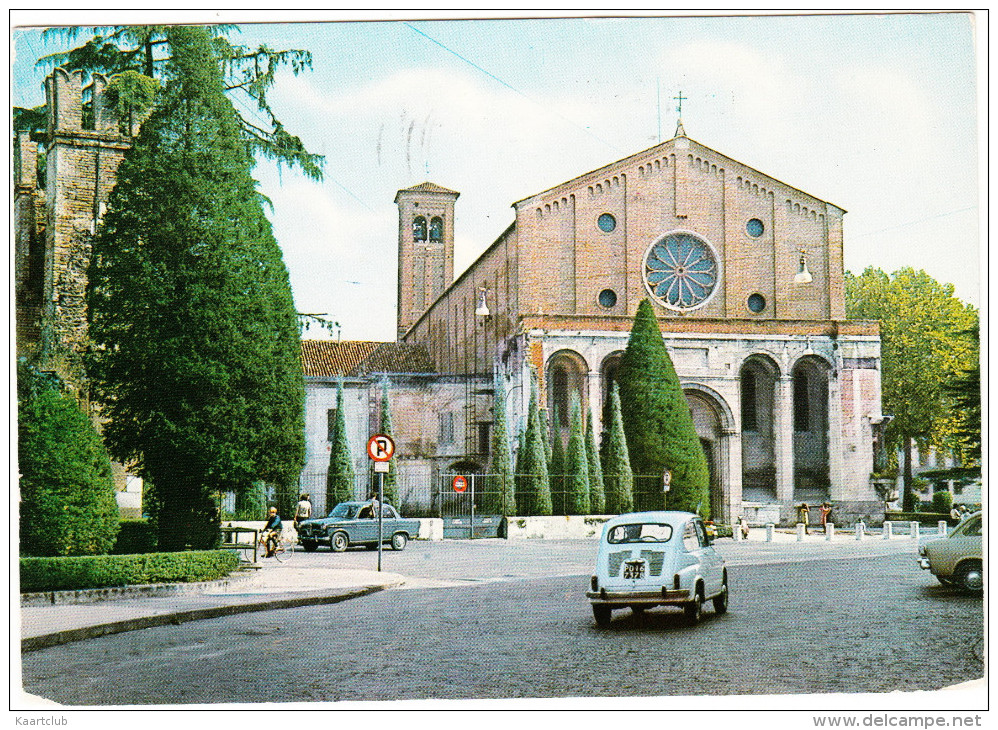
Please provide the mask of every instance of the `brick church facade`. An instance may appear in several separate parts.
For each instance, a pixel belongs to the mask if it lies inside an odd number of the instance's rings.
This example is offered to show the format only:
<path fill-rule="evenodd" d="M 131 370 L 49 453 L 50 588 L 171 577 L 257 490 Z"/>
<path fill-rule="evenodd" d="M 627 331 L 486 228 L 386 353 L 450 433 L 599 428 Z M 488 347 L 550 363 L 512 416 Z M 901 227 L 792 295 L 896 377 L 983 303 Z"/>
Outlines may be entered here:
<path fill-rule="evenodd" d="M 868 514 L 883 508 L 869 482 L 873 461 L 873 431 L 881 418 L 880 343 L 877 323 L 845 320 L 843 261 L 843 210 L 689 139 L 680 125 L 675 138 L 514 203 L 515 220 L 467 270 L 445 287 L 453 258 L 453 210 L 458 194 L 428 182 L 399 192 L 399 342 L 425 347 L 438 373 L 490 378 L 495 369 L 504 377 L 510 433 L 516 435 L 525 418 L 531 369 L 538 374 L 542 405 L 560 416 L 551 433 L 566 439 L 570 393 L 577 393 L 599 429 L 609 389 L 639 302 L 649 297 L 657 313 L 665 342 L 680 378 L 711 470 L 712 513 L 727 522 L 744 513 L 752 520 L 786 519 L 795 502 L 833 500 L 844 513 Z M 487 424 L 488 412 L 473 412 L 470 417 Z"/>

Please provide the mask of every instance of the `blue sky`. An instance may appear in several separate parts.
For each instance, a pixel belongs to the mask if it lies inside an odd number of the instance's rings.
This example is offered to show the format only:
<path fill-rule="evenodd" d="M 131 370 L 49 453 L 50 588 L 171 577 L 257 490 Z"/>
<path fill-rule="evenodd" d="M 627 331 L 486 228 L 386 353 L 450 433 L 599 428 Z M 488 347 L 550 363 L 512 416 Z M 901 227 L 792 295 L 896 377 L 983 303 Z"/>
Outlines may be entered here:
<path fill-rule="evenodd" d="M 456 212 L 456 274 L 473 261 L 513 220 L 512 202 L 646 148 L 673 135 L 676 119 L 674 96 L 682 90 L 684 127 L 691 138 L 846 210 L 845 267 L 856 273 L 871 265 L 890 271 L 910 264 L 955 287 L 961 300 L 981 304 L 980 285 L 977 57 L 975 18 L 967 14 L 541 19 L 399 20 L 369 12 L 370 22 L 253 23 L 272 16 L 235 12 L 168 16 L 165 20 L 241 22 L 240 42 L 312 50 L 313 70 L 296 77 L 286 72 L 270 95 L 279 116 L 314 151 L 327 155 L 326 180 L 320 184 L 262 162 L 254 172 L 276 207 L 271 217 L 288 266 L 299 311 L 325 312 L 342 324 L 343 339 L 394 339 L 397 226 L 394 192 L 428 179 L 461 193 Z M 44 99 L 35 58 L 58 47 L 46 47 L 35 30 L 13 29 L 13 104 L 35 106 Z M 162 15 L 82 12 L 14 14 L 14 24 L 162 22 Z M 286 15 L 289 20 L 335 20 L 346 16 Z"/>

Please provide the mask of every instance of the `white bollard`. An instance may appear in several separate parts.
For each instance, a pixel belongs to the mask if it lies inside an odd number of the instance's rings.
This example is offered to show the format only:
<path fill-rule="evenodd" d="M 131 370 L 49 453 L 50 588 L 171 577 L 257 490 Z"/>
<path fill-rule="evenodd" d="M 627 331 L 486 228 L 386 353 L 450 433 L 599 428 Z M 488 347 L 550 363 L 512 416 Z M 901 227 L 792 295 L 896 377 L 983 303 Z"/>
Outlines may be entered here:
<path fill-rule="evenodd" d="M 920 536 L 920 524 L 914 521 L 910 523 L 910 528 L 911 538 L 917 541 Z"/>
<path fill-rule="evenodd" d="M 891 539 L 893 531 L 893 523 L 890 521 L 885 521 L 883 524 L 883 539 Z"/>
<path fill-rule="evenodd" d="M 835 527 L 833 523 L 825 523 L 825 537 L 827 541 L 831 541 L 834 537 Z"/>
<path fill-rule="evenodd" d="M 865 525 L 862 521 L 855 524 L 855 540 L 860 541 L 864 538 L 865 530 Z"/>
<path fill-rule="evenodd" d="M 805 533 L 805 525 L 802 523 L 796 523 L 796 538 L 798 542 L 803 541 Z"/>
<path fill-rule="evenodd" d="M 774 525 L 771 523 L 765 525 L 766 535 L 766 542 L 773 542 L 774 534 Z"/>
<path fill-rule="evenodd" d="M 946 537 L 948 533 L 948 523 L 944 520 L 938 520 L 938 535 L 941 537 Z"/>

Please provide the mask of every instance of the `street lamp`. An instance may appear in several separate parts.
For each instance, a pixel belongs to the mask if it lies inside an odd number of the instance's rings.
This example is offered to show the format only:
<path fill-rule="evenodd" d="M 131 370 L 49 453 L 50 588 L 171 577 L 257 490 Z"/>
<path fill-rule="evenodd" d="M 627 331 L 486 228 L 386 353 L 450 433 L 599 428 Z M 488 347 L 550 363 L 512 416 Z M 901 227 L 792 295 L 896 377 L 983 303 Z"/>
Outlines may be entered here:
<path fill-rule="evenodd" d="M 807 284 L 812 282 L 813 278 L 807 267 L 805 250 L 802 247 L 799 251 L 799 261 L 798 270 L 793 280 L 795 284 Z"/>

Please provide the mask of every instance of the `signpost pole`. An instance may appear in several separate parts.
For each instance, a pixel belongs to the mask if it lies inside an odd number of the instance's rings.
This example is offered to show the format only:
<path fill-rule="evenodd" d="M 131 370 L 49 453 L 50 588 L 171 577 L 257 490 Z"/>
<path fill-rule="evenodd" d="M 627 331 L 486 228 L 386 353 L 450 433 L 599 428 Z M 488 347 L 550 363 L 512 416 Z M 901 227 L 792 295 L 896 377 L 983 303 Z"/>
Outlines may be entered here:
<path fill-rule="evenodd" d="M 474 498 L 475 492 L 475 481 L 477 475 L 473 474 L 470 477 L 470 530 L 469 539 L 474 539 L 474 520 L 475 502 Z"/>
<path fill-rule="evenodd" d="M 384 472 L 380 471 L 378 473 L 379 478 L 378 495 L 379 506 L 378 513 L 378 564 L 377 569 L 380 573 L 382 569 L 382 554 L 383 546 L 382 542 L 383 536 L 383 521 L 384 499 L 383 491 L 384 479 Z"/>

